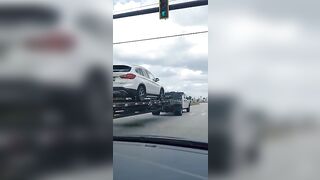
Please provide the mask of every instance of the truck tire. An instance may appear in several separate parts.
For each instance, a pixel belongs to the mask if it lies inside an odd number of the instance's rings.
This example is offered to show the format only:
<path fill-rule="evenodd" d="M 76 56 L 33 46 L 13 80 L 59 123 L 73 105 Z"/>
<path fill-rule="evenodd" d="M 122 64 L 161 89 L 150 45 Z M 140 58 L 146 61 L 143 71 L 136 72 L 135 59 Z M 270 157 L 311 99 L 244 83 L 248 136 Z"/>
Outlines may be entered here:
<path fill-rule="evenodd" d="M 143 101 L 145 99 L 146 95 L 146 89 L 143 85 L 139 85 L 138 89 L 137 90 L 137 96 L 136 96 L 138 101 Z"/>
<path fill-rule="evenodd" d="M 160 111 L 153 111 L 152 114 L 153 115 L 159 116 L 160 115 Z"/>
<path fill-rule="evenodd" d="M 183 110 L 183 108 L 182 107 L 178 107 L 178 109 L 177 107 L 174 113 L 176 116 L 182 116 Z"/>
<path fill-rule="evenodd" d="M 158 98 L 160 101 L 164 100 L 165 96 L 164 90 L 165 89 L 161 88 L 160 93 Z"/>
<path fill-rule="evenodd" d="M 186 110 L 188 112 L 190 112 L 190 103 L 188 107 Z"/>

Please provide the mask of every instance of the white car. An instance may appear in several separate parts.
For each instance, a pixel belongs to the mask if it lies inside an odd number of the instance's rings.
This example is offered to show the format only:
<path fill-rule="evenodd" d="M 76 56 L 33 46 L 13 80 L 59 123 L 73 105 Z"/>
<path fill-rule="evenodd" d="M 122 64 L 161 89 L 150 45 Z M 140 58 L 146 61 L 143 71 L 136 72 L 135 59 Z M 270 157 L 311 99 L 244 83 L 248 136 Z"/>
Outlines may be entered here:
<path fill-rule="evenodd" d="M 111 87 L 111 76 L 112 48 L 107 48 L 112 40 L 112 19 L 108 19 L 100 7 L 95 7 L 94 3 L 81 3 L 69 1 L 67 2 L 62 0 L 48 1 L 29 0 L 18 2 L 10 0 L 4 0 L 0 2 L 0 82 L 1 86 L 0 103 L 12 97 L 11 101 L 25 101 L 26 98 L 31 101 L 40 97 L 47 96 L 41 100 L 47 99 L 51 102 L 55 102 L 59 101 L 61 105 L 74 109 L 81 106 L 81 110 L 77 109 L 74 114 L 78 114 L 81 117 L 80 113 L 88 112 L 94 115 L 100 114 L 97 111 L 102 108 L 102 103 L 109 94 L 106 87 Z M 26 94 L 27 90 L 31 94 Z"/>
<path fill-rule="evenodd" d="M 147 98 L 156 98 L 160 99 L 164 98 L 164 89 L 159 83 L 159 78 L 157 78 L 149 71 L 143 67 L 139 66 L 119 65 L 113 65 L 113 93 L 114 97 L 130 97 L 136 100 L 141 101 Z"/>

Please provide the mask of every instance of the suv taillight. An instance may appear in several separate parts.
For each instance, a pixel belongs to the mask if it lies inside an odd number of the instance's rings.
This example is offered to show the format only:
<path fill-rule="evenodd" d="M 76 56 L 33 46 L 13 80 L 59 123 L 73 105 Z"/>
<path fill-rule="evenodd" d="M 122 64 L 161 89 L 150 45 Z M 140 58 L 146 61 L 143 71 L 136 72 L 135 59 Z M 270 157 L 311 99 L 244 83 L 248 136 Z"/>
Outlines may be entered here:
<path fill-rule="evenodd" d="M 129 74 L 121 75 L 120 78 L 125 79 L 135 79 L 136 75 L 131 73 L 127 73 Z"/>
<path fill-rule="evenodd" d="M 37 37 L 36 37 L 29 39 L 26 44 L 27 46 L 30 50 L 45 51 L 62 52 L 66 52 L 71 49 L 74 45 L 74 38 L 70 35 L 63 33 L 54 33 L 43 36 Z"/>

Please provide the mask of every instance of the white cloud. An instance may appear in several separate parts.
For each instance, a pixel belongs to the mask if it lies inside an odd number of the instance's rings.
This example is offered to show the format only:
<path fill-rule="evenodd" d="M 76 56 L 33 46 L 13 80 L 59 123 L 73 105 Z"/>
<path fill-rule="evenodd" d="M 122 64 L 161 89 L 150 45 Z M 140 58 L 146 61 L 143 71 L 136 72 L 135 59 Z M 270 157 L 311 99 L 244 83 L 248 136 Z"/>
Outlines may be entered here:
<path fill-rule="evenodd" d="M 280 20 L 276 21 L 267 18 L 256 16 L 252 14 L 241 12 L 230 12 L 227 14 L 223 14 L 223 15 L 216 13 L 214 15 L 218 16 L 213 20 L 219 24 L 219 26 L 215 27 L 217 33 L 223 33 L 223 43 L 229 46 L 242 49 L 254 46 L 258 44 L 268 44 L 277 46 L 286 45 L 293 43 L 296 43 L 300 32 L 299 26 L 293 22 L 286 20 Z"/>

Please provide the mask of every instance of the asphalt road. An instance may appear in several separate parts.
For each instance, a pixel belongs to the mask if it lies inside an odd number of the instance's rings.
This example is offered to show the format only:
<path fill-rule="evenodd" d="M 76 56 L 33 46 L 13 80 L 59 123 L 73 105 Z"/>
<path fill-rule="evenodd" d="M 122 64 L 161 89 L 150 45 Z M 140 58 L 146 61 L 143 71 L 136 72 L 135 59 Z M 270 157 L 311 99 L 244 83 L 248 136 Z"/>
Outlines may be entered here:
<path fill-rule="evenodd" d="M 163 113 L 159 116 L 154 116 L 150 113 L 146 114 L 127 117 L 124 118 L 114 119 L 113 128 L 113 134 L 116 136 L 144 135 L 151 135 L 164 136 L 177 137 L 197 141 L 208 142 L 208 107 L 206 103 L 192 106 L 190 113 L 184 112 L 182 116 L 176 116 L 171 113 Z"/>
<path fill-rule="evenodd" d="M 208 131 L 207 127 L 208 119 L 207 104 L 199 104 L 191 107 L 191 112 L 188 113 L 184 112 L 182 116 L 175 116 L 169 113 L 163 113 L 159 116 L 153 116 L 151 113 L 140 115 L 122 118 L 114 119 L 113 127 L 114 135 L 119 136 L 142 135 L 152 135 L 176 137 L 192 140 L 207 142 L 208 140 Z M 50 173 L 44 175 L 37 179 L 41 180 L 89 180 L 87 179 L 95 180 L 99 180 L 112 179 L 112 171 L 111 167 L 106 164 L 100 164 L 102 165 L 89 166 L 85 166 L 87 165 L 77 167 L 67 168 L 63 170 Z"/>

